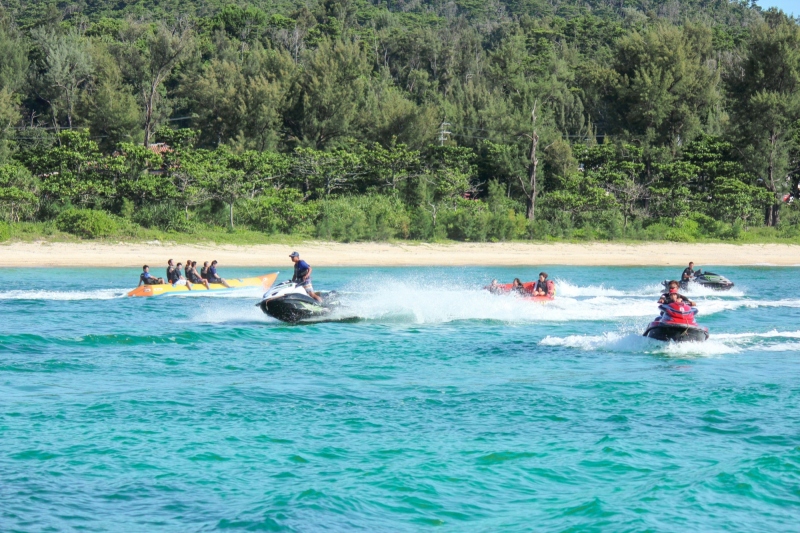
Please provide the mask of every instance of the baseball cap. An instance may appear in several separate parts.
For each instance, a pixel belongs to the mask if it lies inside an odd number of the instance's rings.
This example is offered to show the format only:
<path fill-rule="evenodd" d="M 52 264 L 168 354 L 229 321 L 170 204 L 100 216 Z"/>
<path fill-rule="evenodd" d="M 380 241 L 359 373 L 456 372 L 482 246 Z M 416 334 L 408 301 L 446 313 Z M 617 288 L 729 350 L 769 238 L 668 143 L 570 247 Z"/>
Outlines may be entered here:
<path fill-rule="evenodd" d="M 300 254 L 296 251 L 293 251 L 290 255 L 289 257 L 299 257 Z"/>

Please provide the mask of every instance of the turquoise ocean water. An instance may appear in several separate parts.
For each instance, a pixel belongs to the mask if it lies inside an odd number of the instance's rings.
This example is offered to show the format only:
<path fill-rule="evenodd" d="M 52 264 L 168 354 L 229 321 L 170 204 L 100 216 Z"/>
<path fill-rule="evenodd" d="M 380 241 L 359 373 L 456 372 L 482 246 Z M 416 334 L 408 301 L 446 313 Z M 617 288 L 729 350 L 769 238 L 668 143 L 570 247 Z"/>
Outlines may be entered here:
<path fill-rule="evenodd" d="M 717 268 L 738 284 L 730 293 L 695 292 L 700 322 L 710 328 L 711 340 L 699 345 L 668 345 L 639 336 L 655 313 L 660 280 L 678 275 L 681 269 L 546 267 L 559 286 L 559 300 L 545 306 L 479 290 L 492 279 L 533 278 L 541 268 L 315 268 L 315 288 L 342 290 L 345 306 L 338 317 L 361 317 L 355 321 L 288 326 L 265 317 L 255 306 L 259 291 L 228 295 L 128 299 L 121 296 L 137 281 L 137 269 L 3 269 L 0 279 L 0 531 L 546 531 L 797 531 L 800 526 L 800 313 L 799 268 Z M 220 269 L 228 277 L 255 275 L 270 269 Z"/>

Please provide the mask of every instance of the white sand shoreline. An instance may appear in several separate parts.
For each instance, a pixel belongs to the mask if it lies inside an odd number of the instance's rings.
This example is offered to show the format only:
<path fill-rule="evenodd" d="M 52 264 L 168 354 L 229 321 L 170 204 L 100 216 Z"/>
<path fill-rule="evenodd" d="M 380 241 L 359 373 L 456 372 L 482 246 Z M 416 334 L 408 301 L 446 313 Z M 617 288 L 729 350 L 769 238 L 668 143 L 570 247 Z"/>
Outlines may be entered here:
<path fill-rule="evenodd" d="M 482 243 L 427 244 L 409 243 L 339 243 L 314 241 L 295 244 L 241 245 L 146 243 L 109 243 L 19 242 L 0 245 L 0 267 L 139 267 L 143 264 L 162 266 L 169 257 L 182 262 L 188 259 L 202 261 L 215 259 L 225 266 L 272 267 L 289 264 L 288 254 L 295 249 L 314 266 L 526 266 L 549 265 L 602 266 L 678 266 L 693 261 L 698 265 L 800 266 L 800 245 L 768 244 L 746 244 L 740 245 L 719 243 L 705 244 L 656 243 L 630 244 L 602 243 Z"/>

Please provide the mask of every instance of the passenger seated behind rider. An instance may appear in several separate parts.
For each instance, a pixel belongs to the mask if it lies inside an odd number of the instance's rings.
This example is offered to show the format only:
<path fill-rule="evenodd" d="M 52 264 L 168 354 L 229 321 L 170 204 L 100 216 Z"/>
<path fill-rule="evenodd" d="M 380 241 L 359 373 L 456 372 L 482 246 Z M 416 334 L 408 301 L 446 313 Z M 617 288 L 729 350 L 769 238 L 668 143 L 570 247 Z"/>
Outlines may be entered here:
<path fill-rule="evenodd" d="M 182 263 L 178 263 L 174 268 L 171 275 L 173 277 L 169 280 L 173 286 L 180 286 L 184 285 L 190 290 L 192 290 L 192 283 L 184 277 L 181 271 Z"/>
<path fill-rule="evenodd" d="M 539 275 L 539 279 L 535 282 L 533 290 L 533 296 L 547 296 L 548 294 L 547 280 L 548 274 L 542 271 Z"/>
<path fill-rule="evenodd" d="M 210 290 L 210 286 L 208 280 L 204 279 L 197 273 L 196 268 L 197 262 L 195 261 L 187 260 L 187 264 L 185 270 L 185 277 L 191 282 L 197 284 L 203 284 L 206 288 Z"/>
<path fill-rule="evenodd" d="M 209 283 L 220 284 L 224 285 L 225 287 L 230 288 L 230 285 L 222 278 L 217 274 L 216 269 L 217 261 L 213 260 L 211 264 L 206 271 L 207 275 L 207 279 Z"/>
<path fill-rule="evenodd" d="M 666 302 L 659 305 L 659 309 L 662 311 L 662 315 L 665 315 L 670 305 L 675 304 L 681 304 L 690 305 L 689 303 L 684 301 L 679 294 L 675 291 L 676 292 L 670 292 L 667 296 Z M 692 308 L 691 310 L 693 314 L 697 313 L 697 308 Z"/>
<path fill-rule="evenodd" d="M 143 284 L 148 285 L 155 285 L 164 284 L 163 278 L 157 278 L 153 276 L 149 273 L 149 266 L 144 264 L 142 273 L 140 276 L 139 287 Z"/>

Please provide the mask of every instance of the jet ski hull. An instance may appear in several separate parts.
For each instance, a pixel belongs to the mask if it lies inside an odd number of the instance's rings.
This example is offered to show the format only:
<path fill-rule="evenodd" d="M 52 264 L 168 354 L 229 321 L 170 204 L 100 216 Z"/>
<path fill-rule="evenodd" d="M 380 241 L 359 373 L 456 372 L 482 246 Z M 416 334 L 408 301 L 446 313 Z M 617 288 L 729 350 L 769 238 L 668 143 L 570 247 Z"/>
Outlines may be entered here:
<path fill-rule="evenodd" d="M 735 284 L 723 276 L 715 274 L 710 272 L 706 272 L 699 275 L 690 281 L 691 282 L 710 289 L 719 291 L 730 290 Z M 679 282 L 680 287 L 683 291 L 690 289 L 690 282 L 681 279 Z M 668 287 L 669 279 L 662 282 L 665 287 Z"/>
<path fill-rule="evenodd" d="M 710 281 L 699 279 L 694 281 L 702 286 L 709 288 L 713 290 L 722 291 L 729 290 L 734 287 L 734 283 L 729 281 Z"/>
<path fill-rule="evenodd" d="M 266 314 L 281 321 L 289 323 L 295 323 L 308 320 L 326 315 L 330 313 L 331 309 L 321 304 L 309 296 L 303 295 L 290 294 L 286 296 L 269 300 L 262 301 L 260 304 L 262 311 Z"/>
<path fill-rule="evenodd" d="M 688 342 L 702 342 L 708 339 L 709 334 L 706 328 L 700 326 L 684 324 L 673 324 L 656 321 L 650 324 L 643 335 L 652 339 L 661 341 Z"/>

